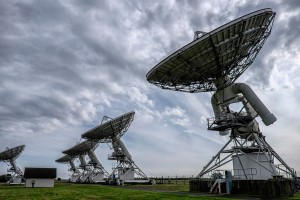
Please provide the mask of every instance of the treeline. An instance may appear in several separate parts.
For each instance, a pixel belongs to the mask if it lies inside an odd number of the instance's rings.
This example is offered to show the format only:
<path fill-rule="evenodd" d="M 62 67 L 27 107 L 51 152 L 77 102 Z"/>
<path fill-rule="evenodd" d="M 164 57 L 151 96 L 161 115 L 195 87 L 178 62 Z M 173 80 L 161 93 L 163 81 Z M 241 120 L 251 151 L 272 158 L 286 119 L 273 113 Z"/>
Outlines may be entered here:
<path fill-rule="evenodd" d="M 3 174 L 5 175 L 0 175 L 0 181 L 1 183 L 6 182 L 7 182 L 7 177 L 11 175 L 9 174 Z"/>

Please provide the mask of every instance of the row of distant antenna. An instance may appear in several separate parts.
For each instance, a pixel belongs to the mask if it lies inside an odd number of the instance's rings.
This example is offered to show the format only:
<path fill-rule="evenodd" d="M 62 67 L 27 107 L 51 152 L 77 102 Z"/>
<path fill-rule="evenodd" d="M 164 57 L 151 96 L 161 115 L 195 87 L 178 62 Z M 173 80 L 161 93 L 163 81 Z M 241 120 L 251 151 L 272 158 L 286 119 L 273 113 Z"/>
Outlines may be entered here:
<path fill-rule="evenodd" d="M 134 162 L 131 155 L 122 141 L 121 138 L 128 129 L 134 118 L 134 112 L 129 112 L 113 119 L 109 117 L 104 116 L 100 125 L 82 134 L 81 137 L 86 140 L 62 152 L 64 156 L 55 161 L 59 163 L 66 163 L 70 165 L 70 170 L 72 174 L 68 182 L 95 183 L 99 183 L 122 184 L 131 182 L 149 182 L 149 180 L 145 174 L 140 170 Z M 113 152 L 108 158 L 110 160 L 117 160 L 117 165 L 113 169 L 111 175 L 107 172 L 94 152 L 100 143 L 111 143 Z M 80 160 L 80 164 L 77 168 L 73 161 L 78 158 Z M 90 161 L 86 162 L 85 156 L 88 156 Z"/>

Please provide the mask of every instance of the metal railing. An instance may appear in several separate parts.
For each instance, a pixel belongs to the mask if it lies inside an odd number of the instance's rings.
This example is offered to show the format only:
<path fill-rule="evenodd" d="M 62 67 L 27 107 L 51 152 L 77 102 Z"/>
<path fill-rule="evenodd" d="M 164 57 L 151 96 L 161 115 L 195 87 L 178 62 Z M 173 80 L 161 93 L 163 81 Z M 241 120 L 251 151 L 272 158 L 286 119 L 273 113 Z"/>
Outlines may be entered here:
<path fill-rule="evenodd" d="M 222 130 L 231 128 L 236 127 L 240 127 L 244 126 L 252 120 L 254 119 L 250 116 L 246 115 L 242 113 L 225 113 L 227 114 L 222 114 L 218 116 L 211 118 L 207 118 L 207 122 L 208 130 Z"/>
<path fill-rule="evenodd" d="M 194 176 L 193 175 L 189 176 L 185 176 L 183 175 L 181 176 L 168 176 L 152 177 L 148 178 L 150 179 L 154 179 L 157 185 L 158 184 L 175 184 L 188 185 L 190 180 L 193 180 L 194 178 Z"/>
<path fill-rule="evenodd" d="M 245 168 L 244 170 L 242 169 L 235 169 L 233 170 L 234 174 L 234 177 L 235 179 L 239 179 L 239 177 L 243 177 L 244 178 L 246 174 L 248 180 L 249 179 L 253 179 L 254 176 L 257 175 L 257 169 L 255 168 Z"/>

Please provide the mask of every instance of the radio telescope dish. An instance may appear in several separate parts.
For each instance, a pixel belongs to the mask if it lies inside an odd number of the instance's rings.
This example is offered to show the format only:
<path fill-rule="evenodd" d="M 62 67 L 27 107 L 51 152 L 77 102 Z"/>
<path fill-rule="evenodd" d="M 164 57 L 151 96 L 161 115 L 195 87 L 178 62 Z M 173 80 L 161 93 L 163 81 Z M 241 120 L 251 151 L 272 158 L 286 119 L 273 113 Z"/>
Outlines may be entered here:
<path fill-rule="evenodd" d="M 202 179 L 203 177 L 213 173 L 218 169 L 230 162 L 233 164 L 233 170 L 228 171 L 227 178 L 231 176 L 231 171 L 233 171 L 233 185 L 239 185 L 239 181 L 250 180 L 260 181 L 282 176 L 282 172 L 287 177 L 297 178 L 297 175 L 293 168 L 290 168 L 268 143 L 260 130 L 259 124 L 255 118 L 259 116 L 264 124 L 268 126 L 274 123 L 277 119 L 273 113 L 271 113 L 251 88 L 251 87 L 244 83 L 235 83 L 236 80 L 252 63 L 270 34 L 276 13 L 269 9 L 263 9 L 251 13 L 230 22 L 208 33 L 196 32 L 195 34 L 203 34 L 199 37 L 197 36 L 193 41 L 169 56 L 159 63 L 147 73 L 146 77 L 149 82 L 163 89 L 166 89 L 185 92 L 199 92 L 216 91 L 212 94 L 211 103 L 214 114 L 213 118 L 207 119 L 208 130 L 217 131 L 223 136 L 230 134 L 229 140 L 221 149 L 203 168 L 196 178 Z M 230 106 L 235 103 L 241 103 L 242 109 L 236 110 Z M 212 185 L 210 191 L 213 191 L 215 186 L 225 180 L 218 179 Z M 191 181 L 189 185 L 193 188 L 192 184 L 196 183 L 200 191 L 198 180 L 195 182 Z M 246 187 L 252 188 L 252 183 Z M 241 190 L 236 187 L 235 191 Z"/>
<path fill-rule="evenodd" d="M 6 150 L 0 153 L 0 161 L 9 161 L 10 159 L 14 159 L 18 158 L 24 149 L 25 147 L 25 145 L 21 145 L 10 149 L 9 148 Z"/>
<path fill-rule="evenodd" d="M 60 163 L 68 163 L 73 160 L 74 160 L 74 158 L 68 155 L 66 155 L 56 160 L 55 161 L 55 162 Z"/>
<path fill-rule="evenodd" d="M 17 166 L 16 161 L 16 160 L 20 155 L 24 149 L 25 147 L 25 145 L 21 145 L 13 148 L 8 148 L 4 151 L 0 153 L 0 161 L 9 162 L 11 166 L 11 168 L 6 171 L 13 173 L 9 181 L 7 182 L 10 184 L 19 184 L 22 182 L 23 178 L 23 173 L 21 169 Z"/>
<path fill-rule="evenodd" d="M 125 114 L 124 114 L 113 119 L 111 119 L 105 116 L 104 119 L 108 119 L 109 120 L 92 129 L 82 134 L 82 138 L 88 139 L 91 140 L 98 140 L 111 141 L 113 137 L 117 137 L 115 136 L 121 137 L 128 129 L 132 122 L 133 121 L 135 112 L 129 112 Z"/>
<path fill-rule="evenodd" d="M 86 141 L 79 143 L 72 147 L 64 151 L 63 152 L 63 153 L 68 155 L 71 156 L 75 156 L 82 155 L 86 154 L 89 150 L 94 150 L 98 145 L 98 143 L 90 140 L 86 140 Z"/>
<path fill-rule="evenodd" d="M 115 151 L 107 158 L 110 160 L 117 160 L 117 166 L 113 167 L 113 171 L 108 178 L 109 183 L 117 183 L 116 179 L 124 183 L 149 182 L 148 177 L 144 173 L 134 162 L 131 155 L 123 142 L 121 138 L 128 129 L 132 122 L 133 121 L 135 112 L 129 112 L 113 119 L 106 116 L 103 117 L 102 123 L 98 126 L 82 134 L 82 138 L 90 140 L 105 142 L 107 143 L 110 142 L 112 143 L 112 149 Z"/>
<path fill-rule="evenodd" d="M 205 33 L 201 36 L 172 54 L 163 60 L 147 73 L 146 77 L 149 82 L 163 89 L 166 89 L 185 92 L 198 92 L 217 91 L 216 83 L 222 79 L 226 79 L 226 84 L 223 84 L 221 89 L 234 83 L 235 81 L 252 63 L 270 34 L 275 16 L 275 12 L 268 8 L 256 11 L 241 17 L 226 24 L 210 32 Z"/>
<path fill-rule="evenodd" d="M 80 162 L 80 166 L 83 170 L 83 171 L 76 181 L 83 182 L 93 182 L 95 183 L 104 182 L 105 177 L 109 176 L 108 172 L 106 171 L 98 159 L 94 151 L 98 146 L 98 142 L 96 142 L 93 140 L 87 140 L 85 141 L 80 143 L 67 150 L 66 150 L 62 152 L 72 157 L 77 157 L 78 155 Z M 88 155 L 90 159 L 89 163 L 86 162 L 85 155 Z M 63 157 L 59 160 L 64 161 L 68 159 Z M 71 176 L 70 180 L 73 179 Z"/>
<path fill-rule="evenodd" d="M 64 155 L 64 156 L 54 161 L 58 163 L 69 164 L 71 168 L 68 170 L 73 172 L 68 181 L 71 182 L 77 182 L 79 179 L 81 175 L 81 174 L 77 167 L 75 166 L 74 161 L 75 157 L 67 155 Z"/>

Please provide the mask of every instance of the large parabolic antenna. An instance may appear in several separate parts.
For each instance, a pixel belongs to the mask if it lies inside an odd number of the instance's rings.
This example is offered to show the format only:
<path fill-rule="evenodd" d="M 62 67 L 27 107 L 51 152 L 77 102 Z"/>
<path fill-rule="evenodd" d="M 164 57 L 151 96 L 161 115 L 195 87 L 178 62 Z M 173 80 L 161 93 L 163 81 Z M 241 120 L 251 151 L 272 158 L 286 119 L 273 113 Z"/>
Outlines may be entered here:
<path fill-rule="evenodd" d="M 148 81 L 164 89 L 187 92 L 196 92 L 217 91 L 216 82 L 225 77 L 227 82 L 224 87 L 232 83 L 250 66 L 266 40 L 270 34 L 275 15 L 271 9 L 264 9 L 249 14 L 239 18 L 201 36 L 172 54 L 166 58 L 149 71 L 146 76 Z"/>
<path fill-rule="evenodd" d="M 70 178 L 69 177 L 69 182 L 77 182 L 79 179 L 81 175 L 80 171 L 78 169 L 75 165 L 74 163 L 75 157 L 75 156 L 64 155 L 64 156 L 56 160 L 55 162 L 59 163 L 68 164 L 70 165 L 70 167 L 69 171 L 72 171 L 72 174 Z"/>
<path fill-rule="evenodd" d="M 83 170 L 79 179 L 80 182 L 87 182 L 94 183 L 103 182 L 106 180 L 103 178 L 107 178 L 109 175 L 100 162 L 94 152 L 94 151 L 98 146 L 98 142 L 96 142 L 92 140 L 86 140 L 86 141 L 79 143 L 72 147 L 67 150 L 66 150 L 62 152 L 70 156 L 74 157 L 78 156 L 80 160 L 81 164 L 80 166 Z M 90 163 L 86 163 L 85 156 L 86 155 L 88 155 L 90 159 Z"/>
<path fill-rule="evenodd" d="M 107 140 L 111 141 L 113 137 L 122 137 L 123 135 L 128 129 L 132 122 L 134 118 L 134 112 L 129 112 L 113 119 L 108 117 L 107 116 L 103 117 L 102 123 L 98 126 L 82 134 L 82 138 L 85 138 L 91 140 L 103 141 L 107 141 Z"/>
<path fill-rule="evenodd" d="M 64 156 L 56 160 L 54 160 L 56 161 L 54 162 L 67 164 L 71 161 L 75 159 L 73 158 L 72 157 L 68 155 L 64 155 Z"/>
<path fill-rule="evenodd" d="M 122 141 L 121 138 L 128 129 L 132 122 L 134 118 L 134 112 L 129 112 L 127 113 L 115 118 L 112 118 L 105 116 L 102 121 L 101 125 L 98 126 L 82 134 L 82 138 L 95 141 L 107 142 L 111 142 L 114 152 L 110 155 L 108 159 L 113 160 L 117 160 L 117 167 L 113 167 L 113 171 L 109 177 L 109 182 L 114 182 L 119 181 L 123 183 L 136 182 L 148 182 L 149 180 L 145 174 L 140 170 L 134 162 L 131 155 L 125 145 Z M 136 178 L 139 178 L 138 181 Z M 135 174 L 137 177 L 135 178 Z"/>
<path fill-rule="evenodd" d="M 209 174 L 232 161 L 233 165 L 233 173 L 235 180 L 266 180 L 279 175 L 284 175 L 296 178 L 296 173 L 283 160 L 266 141 L 263 135 L 260 131 L 258 123 L 255 118 L 258 116 L 262 118 L 263 123 L 268 126 L 276 121 L 276 117 L 268 109 L 250 87 L 244 83 L 235 83 L 236 79 L 251 65 L 271 32 L 272 25 L 276 14 L 270 9 L 262 9 L 239 18 L 199 37 L 197 35 L 192 42 L 170 55 L 149 71 L 146 77 L 149 82 L 163 89 L 186 92 L 200 92 L 215 91 L 211 98 L 211 102 L 215 117 L 208 120 L 208 130 L 217 131 L 222 135 L 230 134 L 229 140 L 225 145 L 209 162 L 197 176 L 199 178 Z M 232 110 L 231 104 L 238 103 L 242 104 L 242 109 L 236 111 Z"/>
<path fill-rule="evenodd" d="M 21 169 L 17 166 L 16 161 L 16 160 L 20 155 L 25 148 L 25 145 L 21 145 L 13 148 L 8 148 L 4 151 L 0 153 L 0 161 L 3 161 L 11 164 L 11 168 L 7 170 L 13 174 L 8 182 L 8 183 L 13 184 L 20 184 L 22 181 L 23 177 L 23 173 Z"/>
<path fill-rule="evenodd" d="M 89 150 L 93 150 L 98 146 L 98 142 L 90 141 L 86 141 L 79 143 L 68 149 L 62 152 L 65 154 L 72 156 L 85 155 Z"/>

